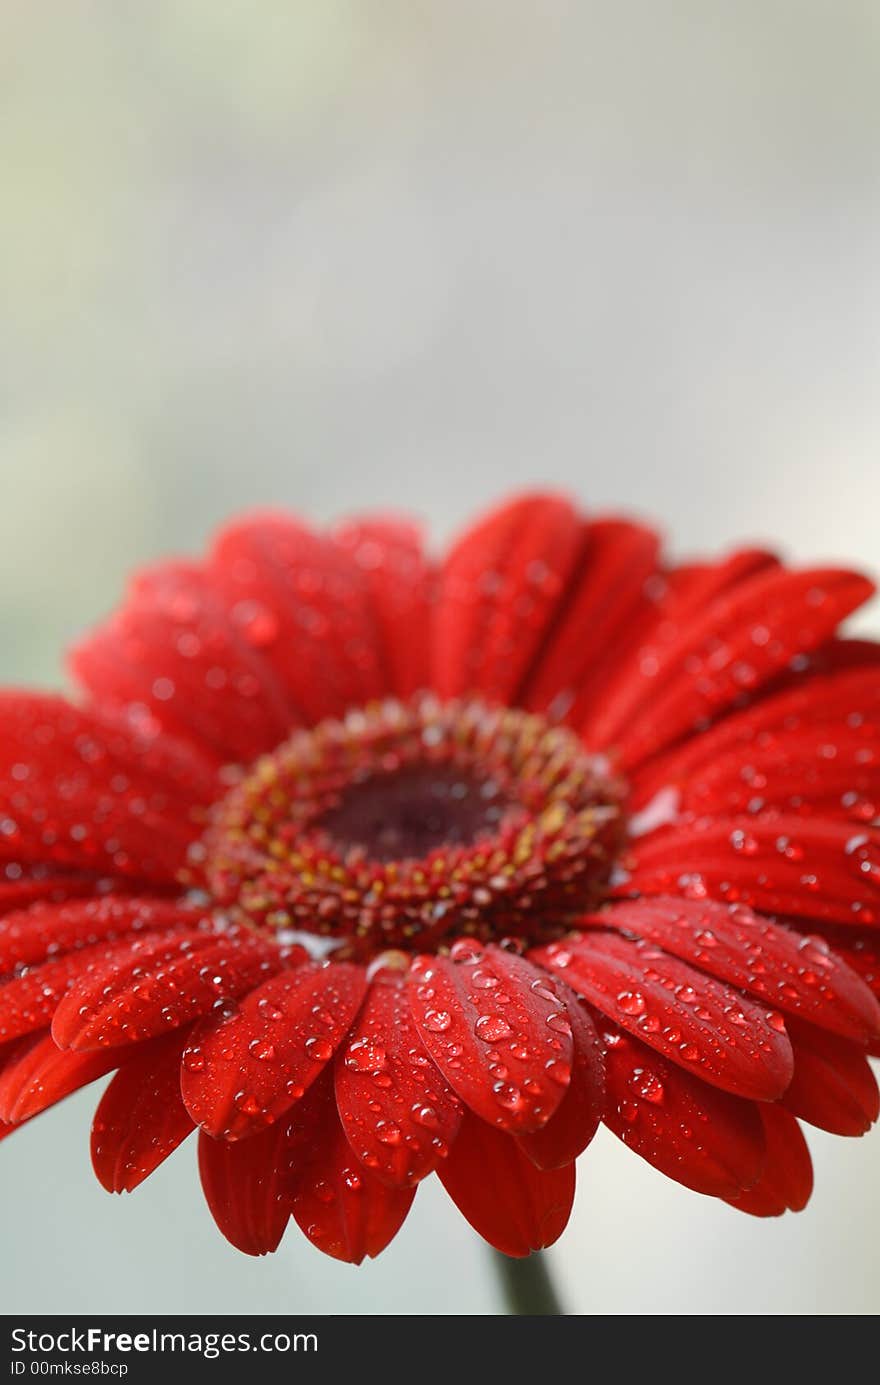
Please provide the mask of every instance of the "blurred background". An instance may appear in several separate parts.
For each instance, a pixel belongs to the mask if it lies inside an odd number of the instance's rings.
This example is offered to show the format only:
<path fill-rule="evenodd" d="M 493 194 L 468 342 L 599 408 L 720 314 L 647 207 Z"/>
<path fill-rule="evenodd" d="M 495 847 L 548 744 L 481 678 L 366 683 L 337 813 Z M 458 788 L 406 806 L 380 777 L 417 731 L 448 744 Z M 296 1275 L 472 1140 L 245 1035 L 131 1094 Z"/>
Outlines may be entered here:
<path fill-rule="evenodd" d="M 707 551 L 740 538 L 780 540 L 794 557 L 844 559 L 879 569 L 880 433 L 880 12 L 873 0 L 620 0 L 615 5 L 557 0 L 265 0 L 5 0 L 0 10 L 0 678 L 59 684 L 62 646 L 116 599 L 129 566 L 170 551 L 198 550 L 215 524 L 236 507 L 277 502 L 321 519 L 375 505 L 421 512 L 438 541 L 500 491 L 538 482 L 570 489 L 588 506 L 658 517 L 679 552 Z M 437 1186 L 424 1186 L 400 1237 L 379 1261 L 357 1270 L 322 1258 L 292 1229 L 275 1258 L 248 1261 L 220 1239 L 198 1194 L 193 1148 L 186 1146 L 130 1199 L 103 1194 L 87 1166 L 92 1090 L 65 1103 L 0 1147 L 1 1305 L 8 1312 L 178 1312 L 493 1313 L 499 1308 L 486 1254 Z M 613 1314 L 874 1313 L 880 1308 L 880 1140 L 849 1141 L 811 1134 L 818 1187 L 807 1213 L 778 1222 L 755 1222 L 665 1181 L 604 1131 L 582 1161 L 575 1217 L 551 1259 L 572 1312 Z"/>

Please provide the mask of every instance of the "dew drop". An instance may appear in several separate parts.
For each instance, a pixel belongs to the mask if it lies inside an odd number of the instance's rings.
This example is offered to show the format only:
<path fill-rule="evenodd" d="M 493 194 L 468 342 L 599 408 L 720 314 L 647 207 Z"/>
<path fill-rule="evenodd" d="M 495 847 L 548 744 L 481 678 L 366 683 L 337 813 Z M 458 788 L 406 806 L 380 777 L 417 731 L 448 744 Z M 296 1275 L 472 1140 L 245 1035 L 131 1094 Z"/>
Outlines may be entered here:
<path fill-rule="evenodd" d="M 437 1113 L 435 1109 L 429 1105 L 422 1105 L 417 1103 L 414 1107 L 412 1113 L 414 1119 L 421 1125 L 428 1129 L 437 1129 L 439 1126 L 439 1121 Z"/>
<path fill-rule="evenodd" d="M 245 1114 L 251 1116 L 255 1116 L 261 1113 L 261 1107 L 255 1096 L 251 1093 L 240 1091 L 234 1098 L 236 1106 Z"/>
<path fill-rule="evenodd" d="M 426 1012 L 425 1021 L 425 1026 L 430 1032 L 441 1033 L 449 1029 L 452 1021 L 451 1016 L 448 1011 L 431 1009 Z"/>
<path fill-rule="evenodd" d="M 513 1032 L 511 1025 L 501 1016 L 491 1015 L 483 1015 L 475 1022 L 475 1032 L 478 1037 L 485 1042 L 493 1043 L 510 1036 Z"/>
<path fill-rule="evenodd" d="M 645 1010 L 645 999 L 639 991 L 621 991 L 617 997 L 617 1004 L 623 1013 L 631 1017 L 636 1017 L 643 1014 Z"/>
<path fill-rule="evenodd" d="M 507 1110 L 514 1112 L 522 1111 L 526 1104 L 522 1091 L 514 1084 L 499 1082 L 493 1088 L 494 1094 L 499 1104 Z"/>
<path fill-rule="evenodd" d="M 400 1127 L 392 1121 L 379 1121 L 375 1128 L 377 1139 L 383 1144 L 394 1147 L 399 1146 L 402 1142 L 402 1133 Z"/>
<path fill-rule="evenodd" d="M 378 1073 L 387 1066 L 387 1052 L 384 1046 L 367 1038 L 363 1037 L 353 1042 L 349 1047 L 345 1057 L 345 1066 L 359 1072 Z"/>
<path fill-rule="evenodd" d="M 641 1077 L 637 1089 L 640 1096 L 645 1100 L 653 1104 L 662 1104 L 665 1097 L 665 1089 L 663 1083 L 654 1073 L 644 1072 Z"/>
<path fill-rule="evenodd" d="M 472 978 L 472 982 L 475 988 L 486 990 L 495 988 L 500 984 L 497 976 L 486 968 L 481 967 L 474 971 Z"/>

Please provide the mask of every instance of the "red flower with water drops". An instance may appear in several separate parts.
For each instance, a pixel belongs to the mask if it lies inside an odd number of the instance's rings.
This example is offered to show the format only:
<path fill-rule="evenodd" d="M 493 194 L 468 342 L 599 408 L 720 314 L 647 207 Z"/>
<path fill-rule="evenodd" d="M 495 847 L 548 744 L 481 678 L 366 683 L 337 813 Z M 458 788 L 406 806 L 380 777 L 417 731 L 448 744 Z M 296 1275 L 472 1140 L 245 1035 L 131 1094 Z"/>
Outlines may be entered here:
<path fill-rule="evenodd" d="M 532 494 L 490 513 L 435 563 L 410 524 L 378 516 L 320 534 L 282 514 L 247 517 L 224 529 L 203 562 L 168 562 L 138 573 L 120 610 L 73 650 L 74 697 L 17 691 L 0 694 L 0 1132 L 3 1136 L 79 1087 L 112 1073 L 92 1124 L 93 1167 L 106 1189 L 131 1191 L 195 1131 L 204 1195 L 223 1234 L 252 1255 L 275 1249 L 291 1216 L 320 1249 L 348 1261 L 379 1253 L 401 1226 L 420 1180 L 436 1172 L 459 1209 L 492 1245 L 514 1257 L 553 1242 L 573 1204 L 576 1161 L 602 1120 L 630 1149 L 682 1184 L 760 1216 L 804 1207 L 813 1182 L 802 1122 L 845 1135 L 862 1134 L 878 1115 L 878 1091 L 867 1057 L 878 1051 L 880 974 L 880 646 L 839 635 L 838 627 L 873 591 L 862 576 L 838 569 L 794 569 L 755 549 L 680 566 L 663 557 L 653 531 L 624 519 L 584 518 L 562 498 Z"/>

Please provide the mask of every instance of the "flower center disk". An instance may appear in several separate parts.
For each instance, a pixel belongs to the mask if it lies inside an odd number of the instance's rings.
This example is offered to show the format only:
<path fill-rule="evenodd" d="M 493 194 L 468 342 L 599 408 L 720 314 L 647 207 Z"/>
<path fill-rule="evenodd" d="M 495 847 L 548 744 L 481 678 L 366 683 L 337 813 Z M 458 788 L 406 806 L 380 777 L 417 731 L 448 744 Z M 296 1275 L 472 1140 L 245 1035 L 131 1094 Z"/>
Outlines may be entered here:
<path fill-rule="evenodd" d="M 603 761 L 586 753 L 576 735 L 537 716 L 468 700 L 441 703 L 427 694 L 406 703 L 384 702 L 298 732 L 251 767 L 214 810 L 210 827 L 193 853 L 190 879 L 205 886 L 216 900 L 255 926 L 349 938 L 351 951 L 368 956 L 391 946 L 422 949 L 439 944 L 449 934 L 467 934 L 486 940 L 510 935 L 528 941 L 555 936 L 602 896 L 622 833 L 622 786 L 610 776 Z"/>

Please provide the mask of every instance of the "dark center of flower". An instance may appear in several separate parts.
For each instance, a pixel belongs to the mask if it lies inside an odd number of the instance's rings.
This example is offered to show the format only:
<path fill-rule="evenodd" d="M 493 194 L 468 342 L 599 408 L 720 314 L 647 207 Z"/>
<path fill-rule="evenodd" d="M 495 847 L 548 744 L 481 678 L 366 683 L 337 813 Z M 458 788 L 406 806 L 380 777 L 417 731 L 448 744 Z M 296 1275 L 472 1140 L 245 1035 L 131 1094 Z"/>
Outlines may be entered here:
<path fill-rule="evenodd" d="M 622 786 L 611 778 L 604 763 L 586 752 L 575 734 L 534 715 L 464 700 L 441 703 L 426 694 L 409 703 L 385 702 L 299 732 L 255 764 L 216 807 L 208 831 L 193 853 L 191 880 L 205 886 L 216 900 L 257 927 L 345 937 L 350 951 L 369 956 L 391 947 L 430 949 L 452 934 L 532 940 L 556 936 L 601 897 L 622 832 Z"/>
<path fill-rule="evenodd" d="M 475 771 L 450 764 L 433 764 L 426 761 L 379 773 L 349 786 L 340 796 L 339 803 L 324 815 L 319 825 L 334 847 L 345 855 L 361 849 L 372 860 L 385 862 L 420 858 L 439 848 L 468 845 L 495 832 L 506 811 L 513 807 L 494 780 L 480 777 Z"/>

